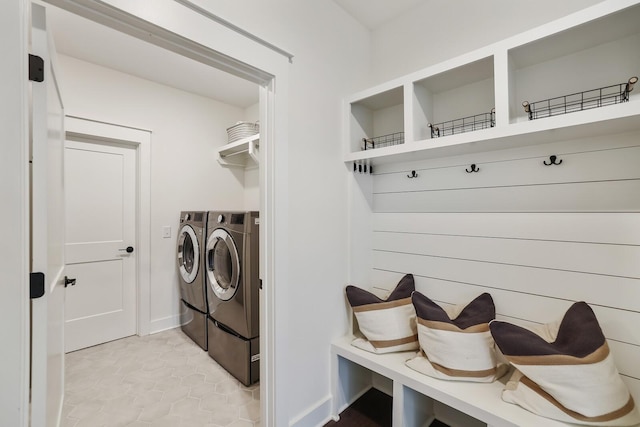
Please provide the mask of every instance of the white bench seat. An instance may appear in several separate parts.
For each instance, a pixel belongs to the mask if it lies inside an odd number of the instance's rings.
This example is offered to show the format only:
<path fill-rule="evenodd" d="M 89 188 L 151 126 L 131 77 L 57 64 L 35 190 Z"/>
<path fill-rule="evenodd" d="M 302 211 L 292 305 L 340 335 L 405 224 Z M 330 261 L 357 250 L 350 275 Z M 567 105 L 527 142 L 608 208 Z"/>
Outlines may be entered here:
<path fill-rule="evenodd" d="M 565 427 L 573 425 L 537 416 L 513 404 L 504 402 L 501 398 L 502 391 L 510 373 L 492 383 L 476 383 L 439 380 L 422 374 L 407 367 L 404 362 L 413 356 L 416 352 L 407 352 L 384 354 L 374 354 L 352 346 L 353 336 L 346 336 L 332 342 L 332 358 L 334 381 L 334 417 L 338 417 L 339 413 L 365 390 L 354 393 L 354 384 L 349 384 L 355 371 L 353 363 L 389 379 L 393 382 L 393 427 L 417 427 L 428 426 L 433 418 L 429 408 L 411 408 L 407 398 L 407 388 L 470 416 L 491 427 Z"/>

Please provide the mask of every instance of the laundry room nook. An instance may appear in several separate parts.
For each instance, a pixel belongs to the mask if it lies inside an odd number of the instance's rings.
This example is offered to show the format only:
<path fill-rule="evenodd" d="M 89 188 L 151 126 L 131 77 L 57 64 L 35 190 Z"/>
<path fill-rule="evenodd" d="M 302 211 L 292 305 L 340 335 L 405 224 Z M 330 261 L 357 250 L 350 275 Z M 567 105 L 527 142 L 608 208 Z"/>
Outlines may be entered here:
<path fill-rule="evenodd" d="M 33 427 L 131 426 L 292 427 L 495 427 L 640 426 L 640 168 L 640 0 L 484 0 L 245 0 L 17 0 L 0 3 L 0 38 L 4 143 L 0 166 L 4 248 L 0 257 L 5 292 L 0 302 L 4 364 L 0 364 L 0 426 Z"/>
<path fill-rule="evenodd" d="M 179 297 L 175 249 L 181 211 L 199 211 L 220 210 L 235 211 L 257 210 L 259 205 L 258 164 L 254 163 L 242 168 L 224 166 L 219 163 L 218 149 L 228 143 L 227 129 L 239 121 L 256 122 L 258 113 L 258 89 L 256 84 L 249 88 L 252 94 L 251 105 L 243 108 L 139 78 L 68 56 L 60 55 L 59 59 L 66 96 L 66 115 L 133 128 L 147 130 L 151 136 L 151 157 L 150 176 L 151 198 L 150 239 L 154 254 L 150 261 L 150 331 L 164 330 L 180 324 Z"/>
<path fill-rule="evenodd" d="M 159 48 L 151 49 L 141 41 L 105 27 L 94 28 L 86 19 L 52 7 L 48 17 L 60 46 L 57 58 L 60 84 L 64 89 L 67 139 L 65 143 L 67 234 L 67 254 L 88 250 L 96 239 L 120 242 L 121 248 L 92 267 L 85 259 L 67 259 L 67 274 L 76 281 L 66 289 L 65 336 L 69 378 L 95 378 L 99 382 L 115 382 L 116 372 L 95 376 L 85 369 L 88 362 L 106 364 L 108 356 L 118 361 L 130 382 L 147 372 L 155 372 L 155 384 L 147 394 L 131 394 L 120 410 L 136 414 L 143 422 L 154 422 L 163 417 L 176 420 L 190 412 L 191 418 L 220 423 L 231 418 L 250 423 L 259 421 L 259 224 L 260 192 L 259 85 Z M 100 421 L 107 418 L 105 409 L 88 414 L 82 409 L 92 394 L 125 393 L 130 388 L 121 384 L 107 392 L 72 380 L 66 380 L 67 412 L 62 425 Z M 128 44 L 128 51 L 121 58 L 106 52 L 91 52 L 58 29 L 71 27 L 110 41 L 114 45 Z M 221 397 L 231 403 L 217 416 L 212 411 Z M 126 277 L 147 277 L 147 288 Z M 86 218 L 94 218 L 96 229 L 86 229 Z M 149 230 L 147 249 L 137 243 L 144 242 L 145 229 Z M 145 67 L 156 68 L 158 73 L 143 73 Z M 170 413 L 171 405 L 179 401 L 183 404 Z M 137 399 L 149 402 L 143 406 L 132 404 Z M 153 339 L 141 342 L 137 334 Z M 138 134 L 144 142 L 134 145 Z M 145 201 L 144 187 L 150 191 Z M 116 318 L 112 313 L 127 313 Z"/>

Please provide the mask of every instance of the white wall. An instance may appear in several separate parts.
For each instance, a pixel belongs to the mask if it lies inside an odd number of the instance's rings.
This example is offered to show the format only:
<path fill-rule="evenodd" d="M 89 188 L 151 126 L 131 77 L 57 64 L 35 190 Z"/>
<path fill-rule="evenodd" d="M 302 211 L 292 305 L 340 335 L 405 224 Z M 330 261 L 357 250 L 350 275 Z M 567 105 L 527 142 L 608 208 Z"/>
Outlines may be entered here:
<path fill-rule="evenodd" d="M 256 211 L 260 209 L 260 199 L 259 176 L 259 165 L 250 164 L 244 171 L 244 210 L 254 210 Z M 259 103 L 250 106 L 245 109 L 243 120 L 249 122 L 254 122 L 259 121 Z"/>
<path fill-rule="evenodd" d="M 343 294 L 347 274 L 346 225 L 347 221 L 345 167 L 341 159 L 342 98 L 353 92 L 368 71 L 369 33 L 331 1 L 321 0 L 298 1 L 289 0 L 230 2 L 222 0 L 204 0 L 197 3 L 235 24 L 295 54 L 290 70 L 288 130 L 289 176 L 286 191 L 289 202 L 288 211 L 289 245 L 287 281 L 275 283 L 276 289 L 278 325 L 283 325 L 276 332 L 278 353 L 287 360 L 279 362 L 284 369 L 275 373 L 286 396 L 279 396 L 277 405 L 288 412 L 290 425 L 313 426 L 322 423 L 330 413 L 330 340 L 344 333 L 343 321 L 346 317 Z"/>
<path fill-rule="evenodd" d="M 457 0 L 454 6 L 450 0 L 425 0 L 420 7 L 410 11 L 372 31 L 371 75 L 373 84 L 403 75 L 487 45 L 598 3 L 603 0 L 544 0 L 534 1 L 492 0 L 479 1 L 475 0 Z"/>
<path fill-rule="evenodd" d="M 245 110 L 72 58 L 59 55 L 67 114 L 144 129 L 151 130 L 151 257 L 150 304 L 151 332 L 179 325 L 179 292 L 175 256 L 176 235 L 180 210 L 244 209 L 243 170 L 221 167 L 216 160 L 215 148 L 227 142 L 226 128 L 243 118 Z M 172 226 L 172 237 L 167 239 L 161 237 L 161 228 L 167 225 Z"/>

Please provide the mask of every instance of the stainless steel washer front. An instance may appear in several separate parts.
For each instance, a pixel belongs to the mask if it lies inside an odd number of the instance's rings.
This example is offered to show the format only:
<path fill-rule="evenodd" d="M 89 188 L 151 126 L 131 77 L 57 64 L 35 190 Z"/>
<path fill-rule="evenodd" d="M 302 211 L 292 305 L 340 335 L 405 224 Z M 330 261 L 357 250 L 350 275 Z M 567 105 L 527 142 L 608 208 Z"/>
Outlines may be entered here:
<path fill-rule="evenodd" d="M 193 228 L 190 224 L 186 224 L 181 227 L 179 232 L 177 253 L 179 270 L 181 276 L 184 281 L 189 284 L 194 281 L 198 273 L 200 265 L 200 244 Z"/>
<path fill-rule="evenodd" d="M 180 296 L 182 304 L 182 330 L 205 350 L 207 350 L 207 339 L 206 320 L 208 313 L 208 307 L 206 295 L 206 284 L 203 254 L 204 254 L 207 212 L 185 211 L 180 214 L 180 222 L 177 236 L 176 255 Z"/>

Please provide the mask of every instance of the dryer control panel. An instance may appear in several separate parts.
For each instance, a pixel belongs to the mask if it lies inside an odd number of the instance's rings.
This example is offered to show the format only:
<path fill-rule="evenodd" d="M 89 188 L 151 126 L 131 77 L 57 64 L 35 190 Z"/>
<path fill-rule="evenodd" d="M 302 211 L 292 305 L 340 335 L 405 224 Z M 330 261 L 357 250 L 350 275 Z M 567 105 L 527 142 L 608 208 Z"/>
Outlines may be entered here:
<path fill-rule="evenodd" d="M 234 213 L 230 213 L 232 214 L 228 214 L 229 218 L 223 214 L 219 214 L 217 217 L 217 223 L 220 224 L 225 224 L 225 223 L 233 225 L 243 225 L 244 223 L 245 215 L 244 213 L 240 213 L 236 214 Z"/>

